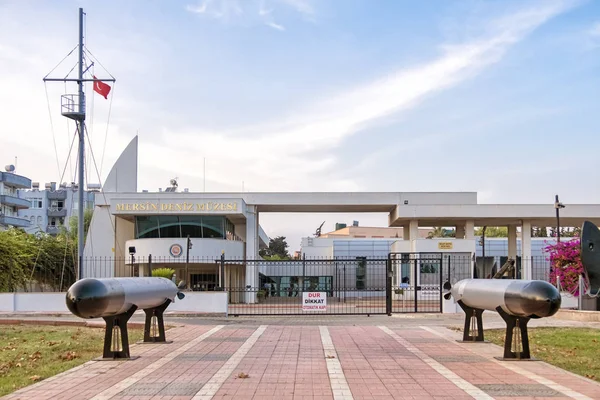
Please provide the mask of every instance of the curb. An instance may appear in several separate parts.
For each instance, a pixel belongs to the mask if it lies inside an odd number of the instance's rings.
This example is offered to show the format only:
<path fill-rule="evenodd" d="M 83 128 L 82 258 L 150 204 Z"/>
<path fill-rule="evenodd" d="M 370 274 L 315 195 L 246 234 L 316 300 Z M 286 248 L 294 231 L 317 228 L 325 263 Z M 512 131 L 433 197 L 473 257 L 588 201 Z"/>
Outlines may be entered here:
<path fill-rule="evenodd" d="M 23 325 L 46 326 L 75 326 L 93 328 L 105 328 L 105 323 L 98 321 L 74 321 L 66 320 L 62 321 L 58 320 L 46 320 L 42 319 L 38 320 L 24 319 L 0 319 L 0 325 Z M 144 328 L 144 322 L 130 322 L 126 325 L 131 328 Z M 169 327 L 173 327 L 176 325 L 171 325 L 165 324 L 165 328 Z"/>

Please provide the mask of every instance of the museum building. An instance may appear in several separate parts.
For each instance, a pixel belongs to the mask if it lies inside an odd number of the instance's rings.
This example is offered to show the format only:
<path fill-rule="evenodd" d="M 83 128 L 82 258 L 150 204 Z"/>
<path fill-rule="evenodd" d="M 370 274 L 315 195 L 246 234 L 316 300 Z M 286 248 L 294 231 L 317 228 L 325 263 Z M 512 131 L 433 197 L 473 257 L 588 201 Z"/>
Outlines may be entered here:
<path fill-rule="evenodd" d="M 557 220 L 553 204 L 477 204 L 477 192 L 262 192 L 226 193 L 177 191 L 176 181 L 172 187 L 154 192 L 137 190 L 138 140 L 137 135 L 128 145 L 115 163 L 102 186 L 102 191 L 95 194 L 95 208 L 85 244 L 82 277 L 98 277 L 144 275 L 152 268 L 169 267 L 176 270 L 176 280 L 185 279 L 193 290 L 212 290 L 222 283 L 226 287 L 259 287 L 267 276 L 278 276 L 275 264 L 262 265 L 258 250 L 268 246 L 269 238 L 260 226 L 260 214 L 272 212 L 285 213 L 388 213 L 388 227 L 402 227 L 403 237 L 379 239 L 378 254 L 446 253 L 468 257 L 476 254 L 475 226 L 508 226 L 508 257 L 527 259 L 532 255 L 531 226 L 554 226 Z M 600 225 L 600 204 L 571 204 L 560 210 L 561 226 L 581 226 L 585 219 Z M 366 239 L 329 237 L 321 239 L 327 249 L 317 249 L 313 238 L 303 239 L 303 251 L 307 256 L 334 257 L 334 241 L 362 241 Z M 427 239 L 420 232 L 420 228 L 434 226 L 456 227 L 456 237 Z M 530 280 L 533 274 L 530 264 L 524 263 L 519 277 Z M 237 298 L 232 301 L 255 301 L 251 296 Z M 221 257 L 227 260 L 227 269 L 220 268 Z M 520 239 L 517 247 L 517 228 L 520 228 Z M 346 257 L 359 257 L 354 251 Z M 398 274 L 394 279 L 400 280 L 402 276 Z"/>

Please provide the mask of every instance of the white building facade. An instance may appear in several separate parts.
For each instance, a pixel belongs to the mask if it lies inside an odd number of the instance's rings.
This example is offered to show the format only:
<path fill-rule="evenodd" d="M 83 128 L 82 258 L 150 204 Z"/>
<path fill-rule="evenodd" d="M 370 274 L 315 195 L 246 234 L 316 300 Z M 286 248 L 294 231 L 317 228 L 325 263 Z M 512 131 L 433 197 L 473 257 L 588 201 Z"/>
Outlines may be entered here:
<path fill-rule="evenodd" d="M 29 225 L 24 228 L 26 232 L 31 233 L 43 232 L 53 235 L 58 234 L 62 228 L 68 229 L 69 225 L 69 219 L 73 216 L 77 217 L 78 209 L 78 186 L 73 183 L 69 184 L 63 183 L 57 186 L 56 182 L 45 183 L 44 189 L 40 190 L 39 182 L 32 182 L 30 190 L 19 189 L 19 197 L 30 201 L 30 207 L 26 209 L 22 209 L 18 211 L 18 216 L 25 219 L 29 220 Z M 87 191 L 84 195 L 86 209 L 93 209 L 96 189 Z"/>

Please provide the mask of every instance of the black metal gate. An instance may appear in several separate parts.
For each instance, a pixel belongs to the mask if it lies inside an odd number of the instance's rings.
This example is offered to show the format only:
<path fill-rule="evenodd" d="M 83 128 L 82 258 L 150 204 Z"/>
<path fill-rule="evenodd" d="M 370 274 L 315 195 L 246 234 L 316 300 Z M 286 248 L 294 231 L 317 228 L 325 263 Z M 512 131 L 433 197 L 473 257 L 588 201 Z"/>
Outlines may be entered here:
<path fill-rule="evenodd" d="M 268 315 L 379 314 L 433 312 L 442 312 L 442 291 L 444 266 L 450 263 L 449 258 L 445 264 L 442 253 L 390 253 L 387 258 L 362 257 L 317 259 L 280 260 L 275 261 L 263 260 L 244 261 L 219 259 L 223 286 L 229 295 L 228 315 Z M 250 276 L 259 276 L 257 284 L 250 286 L 239 282 L 246 282 L 246 270 Z"/>
<path fill-rule="evenodd" d="M 442 295 L 444 258 L 442 253 L 389 253 L 389 261 L 391 280 L 390 284 L 391 298 L 388 302 L 390 313 L 428 312 L 442 312 Z"/>
<path fill-rule="evenodd" d="M 250 275 L 259 276 L 258 285 L 250 286 L 236 285 L 236 278 L 230 273 L 225 272 L 225 289 L 229 295 L 228 315 L 285 315 L 296 314 L 311 315 L 334 314 L 387 314 L 386 286 L 388 258 L 380 258 L 354 257 L 356 258 L 282 260 L 274 261 L 263 260 L 243 261 L 225 260 L 221 261 L 225 271 L 241 264 L 245 267 L 244 271 L 251 269 Z"/>

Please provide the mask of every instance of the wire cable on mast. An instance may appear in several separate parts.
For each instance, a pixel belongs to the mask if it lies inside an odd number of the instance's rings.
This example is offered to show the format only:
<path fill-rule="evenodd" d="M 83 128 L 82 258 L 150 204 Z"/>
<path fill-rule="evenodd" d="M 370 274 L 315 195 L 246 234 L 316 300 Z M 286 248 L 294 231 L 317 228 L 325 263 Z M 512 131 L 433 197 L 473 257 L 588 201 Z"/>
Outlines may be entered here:
<path fill-rule="evenodd" d="M 113 85 L 110 96 L 110 98 L 108 114 L 106 125 L 105 135 L 104 140 L 102 153 L 101 155 L 101 159 L 99 175 L 102 175 L 104 156 L 105 158 L 105 152 L 109 127 L 111 114 L 112 106 L 113 99 L 116 82 L 114 82 Z"/>
<path fill-rule="evenodd" d="M 77 49 L 79 45 L 77 44 L 54 68 L 43 78 L 45 80 L 60 64 L 67 58 Z"/>
<path fill-rule="evenodd" d="M 46 82 L 44 82 L 44 84 L 49 116 L 50 120 L 51 130 L 56 161 L 58 174 L 60 175 L 60 165 L 59 160 L 56 143 L 55 135 L 52 116 L 49 99 Z"/>
<path fill-rule="evenodd" d="M 116 80 L 114 77 L 102 64 L 91 52 L 87 47 L 87 46 L 84 45 L 85 52 L 89 53 L 89 54 L 93 59 L 93 61 L 98 63 L 110 76 L 112 79 Z"/>
<path fill-rule="evenodd" d="M 100 177 L 95 158 L 93 151 L 90 151 L 91 159 L 92 157 L 92 162 L 94 166 L 99 180 L 100 180 Z M 106 197 L 105 192 L 102 190 L 101 192 L 105 203 L 108 203 Z M 115 226 L 113 221 L 110 217 L 111 224 L 113 231 L 115 230 Z M 121 248 L 121 247 L 118 241 L 116 242 L 117 246 L 117 248 L 120 252 Z M 88 127 L 84 127 L 86 135 L 88 137 L 87 128 Z M 89 141 L 89 136 L 88 139 Z"/>

